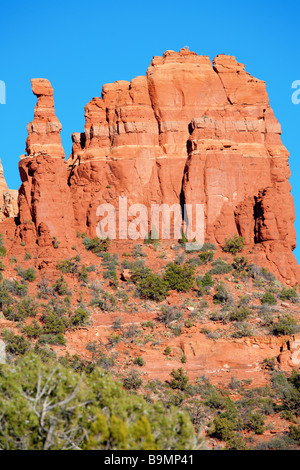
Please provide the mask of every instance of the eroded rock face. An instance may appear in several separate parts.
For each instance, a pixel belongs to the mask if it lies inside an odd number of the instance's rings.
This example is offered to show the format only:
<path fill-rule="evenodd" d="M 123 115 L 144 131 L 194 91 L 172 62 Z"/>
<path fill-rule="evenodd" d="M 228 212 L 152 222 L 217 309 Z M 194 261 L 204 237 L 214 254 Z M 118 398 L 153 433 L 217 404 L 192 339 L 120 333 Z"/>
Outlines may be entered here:
<path fill-rule="evenodd" d="M 42 245 L 49 245 L 53 237 L 62 238 L 66 246 L 76 230 L 95 237 L 98 219 L 96 213 L 99 204 L 110 203 L 118 210 L 119 196 L 126 196 L 128 205 L 136 203 L 145 205 L 150 213 L 151 204 L 204 204 L 206 240 L 222 245 L 225 239 L 237 234 L 244 236 L 255 260 L 268 267 L 280 278 L 293 283 L 299 280 L 299 267 L 292 253 L 295 246 L 294 205 L 290 191 L 288 153 L 280 140 L 281 128 L 270 107 L 265 83 L 252 77 L 232 56 L 218 55 L 212 63 L 208 57 L 183 49 L 178 53 L 169 50 L 161 57 L 154 57 L 145 76 L 137 77 L 131 81 L 119 81 L 103 86 L 102 96 L 92 99 L 85 108 L 85 133 L 73 133 L 73 152 L 65 164 L 60 137 L 61 126 L 55 115 L 52 88 L 47 80 L 32 80 L 32 90 L 38 98 L 33 122 L 28 125 L 27 155 L 22 157 L 20 167 L 22 182 L 19 199 L 21 227 L 20 233 L 25 237 L 28 233 Z M 32 226 L 26 225 L 25 220 L 33 220 Z"/>
<path fill-rule="evenodd" d="M 16 217 L 18 214 L 18 190 L 10 190 L 7 185 L 6 181 L 4 177 L 3 168 L 0 159 L 0 222 L 8 218 L 12 217 Z"/>

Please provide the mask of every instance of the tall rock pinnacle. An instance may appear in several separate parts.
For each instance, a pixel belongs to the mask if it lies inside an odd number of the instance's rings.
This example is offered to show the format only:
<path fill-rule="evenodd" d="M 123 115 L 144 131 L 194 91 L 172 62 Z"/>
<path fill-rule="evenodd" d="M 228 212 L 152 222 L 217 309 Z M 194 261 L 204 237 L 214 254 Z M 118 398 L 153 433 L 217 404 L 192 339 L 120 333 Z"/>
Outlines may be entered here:
<path fill-rule="evenodd" d="M 28 126 L 28 137 L 26 143 L 27 156 L 22 154 L 19 167 L 22 185 L 19 191 L 19 200 L 20 234 L 26 243 L 37 243 L 41 247 L 47 247 L 60 243 L 62 247 L 68 247 L 74 237 L 74 223 L 73 208 L 67 178 L 67 170 L 64 156 L 65 156 L 60 137 L 61 125 L 55 114 L 52 86 L 48 80 L 35 78 L 32 82 L 32 90 L 38 99 L 34 112 L 34 119 Z"/>
<path fill-rule="evenodd" d="M 26 151 L 28 156 L 33 157 L 37 155 L 51 155 L 52 158 L 65 158 L 65 153 L 61 143 L 60 134 L 62 127 L 58 119 L 55 114 L 53 94 L 53 89 L 49 81 L 45 79 L 32 79 L 31 81 L 33 94 L 37 96 L 38 100 L 34 112 L 34 120 L 27 125 L 28 137 L 26 143 Z"/>

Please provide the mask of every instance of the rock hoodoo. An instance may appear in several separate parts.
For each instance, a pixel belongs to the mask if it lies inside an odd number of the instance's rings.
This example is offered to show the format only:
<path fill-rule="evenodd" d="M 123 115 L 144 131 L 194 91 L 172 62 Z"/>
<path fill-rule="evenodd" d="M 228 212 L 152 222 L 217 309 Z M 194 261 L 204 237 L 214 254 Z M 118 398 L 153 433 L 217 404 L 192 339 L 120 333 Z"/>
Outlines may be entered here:
<path fill-rule="evenodd" d="M 131 82 L 121 81 L 104 85 L 101 96 L 90 100 L 85 109 L 85 128 L 83 133 L 74 133 L 72 154 L 65 163 L 60 137 L 61 126 L 55 115 L 52 88 L 48 80 L 32 80 L 32 89 L 38 99 L 33 122 L 28 125 L 27 155 L 21 157 L 20 168 L 22 183 L 19 194 L 20 232 L 22 237 L 36 241 L 41 246 L 50 246 L 54 237 L 67 246 L 76 231 L 86 232 L 89 236 L 96 237 L 97 207 L 103 203 L 110 203 L 117 208 L 119 196 L 127 196 L 128 204 L 139 203 L 150 209 L 151 204 L 197 203 L 205 206 L 205 231 L 207 240 L 222 245 L 225 239 L 239 233 L 245 238 L 253 260 L 266 266 L 281 279 L 294 283 L 300 280 L 299 267 L 292 252 L 296 245 L 296 236 L 294 226 L 295 215 L 290 183 L 289 155 L 280 138 L 281 128 L 270 106 L 265 83 L 251 76 L 233 56 L 217 55 L 212 64 L 208 56 L 200 56 L 184 48 L 180 52 L 168 51 L 161 57 L 154 57 L 145 76 L 136 77 Z"/>
<path fill-rule="evenodd" d="M 60 137 L 61 125 L 55 114 L 53 95 L 53 90 L 48 80 L 40 79 L 32 79 L 32 90 L 38 99 L 34 113 L 34 120 L 28 126 L 28 137 L 26 143 L 26 149 L 27 155 L 22 155 L 19 167 L 22 184 L 19 191 L 19 213 L 20 225 L 19 229 L 21 237 L 26 243 L 36 242 L 41 247 L 47 248 L 59 243 L 67 248 L 75 237 L 73 208 L 68 184 L 67 169 L 65 162 L 65 156 Z"/>

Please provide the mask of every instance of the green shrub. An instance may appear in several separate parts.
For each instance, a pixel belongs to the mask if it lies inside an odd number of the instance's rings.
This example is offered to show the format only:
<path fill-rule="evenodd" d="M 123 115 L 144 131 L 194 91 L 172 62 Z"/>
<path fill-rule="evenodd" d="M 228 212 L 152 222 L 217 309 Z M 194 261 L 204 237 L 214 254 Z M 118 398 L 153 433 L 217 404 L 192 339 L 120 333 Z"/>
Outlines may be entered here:
<path fill-rule="evenodd" d="M 64 334 L 66 330 L 69 325 L 69 321 L 67 317 L 58 313 L 51 311 L 47 311 L 42 315 L 41 320 L 43 324 L 43 333 L 48 334 L 57 334 L 61 333 Z"/>
<path fill-rule="evenodd" d="M 92 239 L 88 237 L 83 238 L 83 243 L 86 249 L 99 256 L 101 253 L 109 251 L 108 250 L 110 245 L 110 241 L 107 237 L 106 239 L 94 238 Z"/>
<path fill-rule="evenodd" d="M 209 242 L 205 242 L 202 247 L 200 251 L 214 251 L 216 250 L 216 246 L 213 244 Z"/>
<path fill-rule="evenodd" d="M 194 268 L 186 263 L 182 265 L 182 266 L 176 263 L 170 263 L 166 268 L 164 275 L 164 279 L 171 290 L 176 290 L 180 292 L 187 292 L 192 289 L 195 280 L 194 277 Z"/>
<path fill-rule="evenodd" d="M 161 322 L 167 325 L 173 322 L 182 318 L 183 317 L 183 313 L 179 308 L 174 306 L 165 305 L 161 307 L 161 311 L 158 315 L 157 319 Z"/>
<path fill-rule="evenodd" d="M 84 283 L 87 283 L 88 281 L 88 268 L 84 265 L 83 265 L 78 273 L 78 279 Z"/>
<path fill-rule="evenodd" d="M 5 348 L 7 353 L 9 353 L 13 355 L 23 355 L 30 350 L 30 343 L 24 336 L 15 334 L 10 330 L 4 330 L 2 333 L 3 339 L 5 343 Z"/>
<path fill-rule="evenodd" d="M 161 276 L 151 272 L 149 274 L 139 280 L 137 284 L 137 294 L 141 297 L 160 302 L 160 301 L 164 300 L 169 293 L 169 284 Z"/>
<path fill-rule="evenodd" d="M 232 238 L 226 239 L 225 240 L 225 245 L 223 248 L 224 251 L 227 252 L 234 254 L 235 254 L 243 250 L 245 242 L 245 240 L 243 237 L 236 235 L 235 234 Z"/>
<path fill-rule="evenodd" d="M 217 287 L 216 291 L 213 297 L 213 302 L 218 304 L 225 303 L 229 300 L 229 295 L 225 285 L 223 282 L 220 282 Z"/>
<path fill-rule="evenodd" d="M 102 297 L 96 296 L 92 298 L 91 303 L 92 306 L 100 308 L 102 311 L 109 312 L 113 311 L 115 308 L 117 303 L 116 299 L 113 294 L 112 294 L 108 292 L 103 292 Z"/>
<path fill-rule="evenodd" d="M 240 308 L 235 308 L 234 310 L 230 312 L 229 316 L 229 320 L 232 321 L 240 321 L 238 322 L 245 320 L 250 314 L 251 316 L 251 312 L 248 308 L 244 307 L 238 307 Z"/>
<path fill-rule="evenodd" d="M 291 425 L 289 428 L 289 437 L 294 440 L 298 442 L 300 441 L 300 425 Z"/>
<path fill-rule="evenodd" d="M 63 260 L 58 262 L 56 266 L 58 268 L 57 269 L 66 274 L 69 273 L 75 274 L 78 272 L 80 260 L 80 256 L 78 255 L 69 259 Z"/>
<path fill-rule="evenodd" d="M 22 267 L 19 266 L 17 269 L 17 273 L 26 281 L 30 281 L 31 282 L 35 280 L 36 278 L 36 272 L 34 268 L 30 267 L 27 269 L 23 270 Z"/>
<path fill-rule="evenodd" d="M 60 345 L 65 345 L 66 343 L 66 341 L 64 335 L 61 333 L 54 334 L 52 333 L 48 333 L 46 334 L 41 334 L 39 338 L 39 344 L 43 344 Z"/>
<path fill-rule="evenodd" d="M 10 281 L 4 280 L 3 282 L 10 291 L 13 294 L 18 296 L 19 297 L 24 297 L 27 295 L 28 291 L 28 285 L 23 282 L 23 280 L 20 284 L 17 280 L 15 281 Z M 6 281 L 10 283 L 10 285 L 6 284 Z"/>
<path fill-rule="evenodd" d="M 35 339 L 39 337 L 42 333 L 42 328 L 36 320 L 34 320 L 32 324 L 25 325 L 22 329 L 22 333 L 30 338 L 34 338 Z"/>
<path fill-rule="evenodd" d="M 265 429 L 264 427 L 265 419 L 265 418 L 261 413 L 257 412 L 249 412 L 246 417 L 245 420 L 245 428 L 249 430 L 254 432 L 256 434 L 263 434 Z"/>
<path fill-rule="evenodd" d="M 212 261 L 214 256 L 214 252 L 212 251 L 201 251 L 199 255 L 199 259 L 201 263 L 202 264 L 206 264 Z"/>
<path fill-rule="evenodd" d="M 277 322 L 273 324 L 273 334 L 277 336 L 286 335 L 292 335 L 298 331 L 298 325 L 297 320 L 293 318 L 290 314 L 281 314 L 278 318 Z"/>
<path fill-rule="evenodd" d="M 37 315 L 39 305 L 30 297 L 25 297 L 13 306 L 11 305 L 6 306 L 3 310 L 3 314 L 8 320 L 17 322 L 25 320 L 28 317 L 33 317 Z"/>
<path fill-rule="evenodd" d="M 136 365 L 143 366 L 145 363 L 145 361 L 143 357 L 139 356 L 135 358 L 133 362 Z"/>
<path fill-rule="evenodd" d="M 275 275 L 270 272 L 265 268 L 261 268 L 261 272 L 263 277 L 268 281 L 272 281 L 276 280 L 276 279 Z"/>
<path fill-rule="evenodd" d="M 242 435 L 234 434 L 232 437 L 227 440 L 225 448 L 227 450 L 236 450 L 240 451 L 244 450 L 248 450 L 248 446 L 246 441 L 245 440 Z"/>
<path fill-rule="evenodd" d="M 64 276 L 62 275 L 57 279 L 53 285 L 53 289 L 59 296 L 63 296 L 71 294 L 69 289 L 68 284 L 64 278 Z"/>
<path fill-rule="evenodd" d="M 170 385 L 172 389 L 186 390 L 189 383 L 189 379 L 187 375 L 185 373 L 183 368 L 178 368 L 176 371 L 174 368 L 170 374 L 172 378 Z"/>
<path fill-rule="evenodd" d="M 261 303 L 264 304 L 268 304 L 272 305 L 276 304 L 277 301 L 275 296 L 269 291 L 266 291 L 261 300 Z"/>
<path fill-rule="evenodd" d="M 212 277 L 210 272 L 206 272 L 208 273 L 205 273 L 200 282 L 203 287 L 212 287 L 214 285 L 214 281 Z"/>
<path fill-rule="evenodd" d="M 128 376 L 123 379 L 123 385 L 125 389 L 130 390 L 136 390 L 140 388 L 142 384 L 142 380 L 139 375 L 139 374 L 134 371 L 131 371 L 128 375 Z"/>
<path fill-rule="evenodd" d="M 233 338 L 237 338 L 250 337 L 253 335 L 253 331 L 251 326 L 246 322 L 245 321 L 241 321 L 236 323 L 236 330 L 232 335 Z"/>
<path fill-rule="evenodd" d="M 285 300 L 291 300 L 299 298 L 297 292 L 296 287 L 291 288 L 285 287 L 284 287 L 279 295 L 280 299 Z"/>
<path fill-rule="evenodd" d="M 232 271 L 232 266 L 227 263 L 220 258 L 217 259 L 212 262 L 212 267 L 209 272 L 211 274 L 226 274 Z"/>
<path fill-rule="evenodd" d="M 75 326 L 85 325 L 88 323 L 89 317 L 89 313 L 85 308 L 81 307 L 80 307 L 76 309 L 74 314 L 70 317 L 70 325 L 73 326 L 77 327 Z"/>
<path fill-rule="evenodd" d="M 243 272 L 243 271 L 247 270 L 248 266 L 248 260 L 244 256 L 238 257 L 240 256 L 235 256 L 232 265 L 233 269 L 239 273 Z"/>

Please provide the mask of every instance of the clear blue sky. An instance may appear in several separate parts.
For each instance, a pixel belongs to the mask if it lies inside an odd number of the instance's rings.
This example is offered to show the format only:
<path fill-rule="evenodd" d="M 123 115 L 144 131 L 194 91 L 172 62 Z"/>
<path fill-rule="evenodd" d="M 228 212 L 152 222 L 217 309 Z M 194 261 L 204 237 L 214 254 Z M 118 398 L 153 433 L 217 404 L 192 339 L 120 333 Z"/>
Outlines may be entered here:
<path fill-rule="evenodd" d="M 154 0 L 145 2 L 133 0 L 129 2 L 92 0 L 13 1 L 0 2 L 0 79 L 6 83 L 6 105 L 0 105 L 0 155 L 9 187 L 17 189 L 20 184 L 18 168 L 19 156 L 24 153 L 27 123 L 32 120 L 36 99 L 31 93 L 30 78 L 48 78 L 54 86 L 56 113 L 63 126 L 62 139 L 67 157 L 71 151 L 71 133 L 83 131 L 84 125 L 84 107 L 91 98 L 101 95 L 102 85 L 119 79 L 130 80 L 138 75 L 144 75 L 154 55 L 161 55 L 168 49 L 177 51 L 185 45 L 200 55 L 208 55 L 212 59 L 219 53 L 234 55 L 238 61 L 244 63 L 248 72 L 266 82 L 271 105 L 282 127 L 282 139 L 290 154 L 290 163 L 292 174 L 290 180 L 296 208 L 296 228 L 300 246 L 300 187 L 298 183 L 300 172 L 300 106 L 292 103 L 292 83 L 300 78 L 299 46 L 300 42 L 300 0 L 210 1 Z M 300 247 L 294 252 L 300 262 Z"/>

